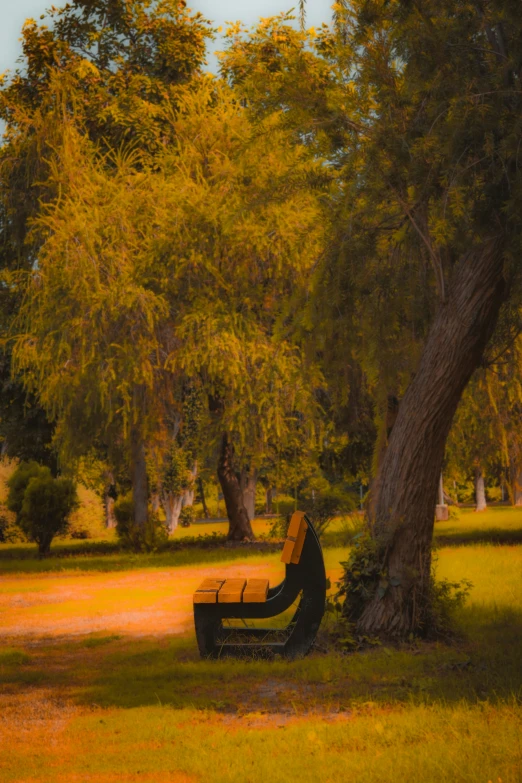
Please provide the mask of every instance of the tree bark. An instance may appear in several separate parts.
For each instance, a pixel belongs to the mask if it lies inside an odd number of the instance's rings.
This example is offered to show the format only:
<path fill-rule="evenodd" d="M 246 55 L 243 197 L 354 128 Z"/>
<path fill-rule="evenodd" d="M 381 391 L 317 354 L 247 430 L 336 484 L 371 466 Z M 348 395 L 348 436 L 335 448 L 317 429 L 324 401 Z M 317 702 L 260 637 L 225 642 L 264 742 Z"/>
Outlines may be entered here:
<path fill-rule="evenodd" d="M 194 461 L 193 466 L 191 471 L 192 479 L 191 487 L 184 492 L 182 498 L 182 507 L 188 506 L 192 506 L 194 502 L 195 490 L 195 484 L 198 473 L 198 466 L 197 461 Z"/>
<path fill-rule="evenodd" d="M 104 503 L 105 525 L 107 529 L 113 529 L 116 525 L 116 520 L 114 514 L 114 498 L 106 492 L 104 495 Z"/>
<path fill-rule="evenodd" d="M 228 433 L 223 433 L 218 464 L 218 476 L 225 502 L 229 524 L 228 540 L 239 541 L 255 539 L 247 511 L 244 505 L 240 483 L 234 468 L 234 448 Z"/>
<path fill-rule="evenodd" d="M 513 485 L 512 489 L 513 493 L 513 504 L 518 507 L 522 506 L 522 469 L 520 468 L 513 471 Z"/>
<path fill-rule="evenodd" d="M 112 492 L 114 488 L 114 477 L 112 471 L 107 471 L 104 475 L 106 483 L 105 484 L 103 498 L 105 525 L 107 529 L 113 529 L 116 525 L 116 521 L 113 510 L 114 504 L 114 498 Z"/>
<path fill-rule="evenodd" d="M 134 518 L 136 525 L 144 529 L 148 519 L 148 484 L 145 454 L 145 445 L 135 430 L 132 434 L 132 478 L 134 509 Z"/>
<path fill-rule="evenodd" d="M 247 511 L 248 517 L 251 523 L 255 517 L 255 500 L 257 480 L 257 469 L 250 470 L 250 468 L 243 468 L 240 477 L 240 482 L 243 498 L 243 503 Z"/>
<path fill-rule="evenodd" d="M 475 509 L 477 512 L 486 510 L 487 506 L 485 491 L 484 475 L 482 470 L 478 465 L 475 469 L 475 499 L 476 507 Z"/>
<path fill-rule="evenodd" d="M 165 512 L 166 520 L 166 526 L 170 534 L 174 533 L 178 526 L 180 513 L 183 505 L 183 496 L 163 492 L 161 498 L 162 504 Z"/>
<path fill-rule="evenodd" d="M 205 495 L 203 481 L 200 475 L 197 480 L 198 491 L 201 501 L 203 510 L 204 518 L 209 520 L 210 516 L 209 511 L 206 503 L 206 499 Z"/>
<path fill-rule="evenodd" d="M 53 539 L 53 535 L 49 533 L 43 533 L 39 538 L 37 542 L 38 544 L 38 552 L 40 558 L 48 557 L 50 554 L 50 547 Z"/>
<path fill-rule="evenodd" d="M 374 593 L 361 604 L 351 603 L 349 593 L 344 611 L 361 634 L 385 637 L 406 637 L 412 632 L 425 632 L 429 616 L 431 568 L 431 550 L 436 500 L 446 441 L 457 405 L 472 374 L 479 364 L 497 321 L 500 308 L 507 295 L 507 287 L 504 279 L 501 242 L 490 242 L 468 252 L 461 260 L 455 271 L 449 296 L 441 305 L 429 332 L 417 372 L 401 402 L 374 488 L 373 516 L 368 520 L 376 551 L 375 556 L 382 576 Z"/>
<path fill-rule="evenodd" d="M 268 486 L 266 490 L 266 499 L 265 504 L 266 514 L 272 514 L 273 504 L 273 490 L 272 486 Z"/>

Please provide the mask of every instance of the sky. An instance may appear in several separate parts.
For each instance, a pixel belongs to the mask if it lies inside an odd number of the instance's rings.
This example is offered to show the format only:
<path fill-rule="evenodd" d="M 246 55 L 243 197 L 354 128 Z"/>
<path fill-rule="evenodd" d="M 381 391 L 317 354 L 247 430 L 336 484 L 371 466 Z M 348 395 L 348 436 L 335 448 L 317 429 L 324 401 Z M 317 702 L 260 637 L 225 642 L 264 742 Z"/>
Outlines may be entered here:
<path fill-rule="evenodd" d="M 65 0 L 0 0 L 0 73 L 16 67 L 16 61 L 20 54 L 20 32 L 25 19 L 30 18 L 38 19 L 47 7 L 65 5 Z M 193 0 L 187 4 L 195 11 L 200 11 L 217 26 L 224 25 L 226 21 L 240 20 L 249 25 L 254 24 L 259 18 L 275 15 L 298 5 L 298 0 Z M 329 22 L 331 18 L 331 6 L 334 0 L 307 0 L 307 27 L 318 26 L 324 22 Z M 209 67 L 212 72 L 216 73 L 215 60 L 210 58 Z M 214 48 L 220 48 L 218 41 Z"/>

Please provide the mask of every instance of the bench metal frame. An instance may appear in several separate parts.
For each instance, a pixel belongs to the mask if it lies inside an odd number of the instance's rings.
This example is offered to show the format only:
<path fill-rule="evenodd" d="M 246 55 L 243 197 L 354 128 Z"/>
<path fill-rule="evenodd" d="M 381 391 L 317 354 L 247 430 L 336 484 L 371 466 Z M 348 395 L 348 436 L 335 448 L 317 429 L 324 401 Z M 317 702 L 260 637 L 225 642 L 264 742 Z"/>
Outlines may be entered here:
<path fill-rule="evenodd" d="M 286 564 L 285 579 L 278 585 L 269 589 L 266 601 L 257 603 L 228 603 L 194 604 L 194 618 L 197 642 L 201 656 L 215 658 L 226 656 L 272 657 L 275 653 L 287 658 L 303 657 L 309 652 L 315 639 L 325 610 L 326 590 L 326 576 L 322 552 L 318 536 L 310 520 L 305 516 L 307 530 L 299 563 Z M 231 628 L 223 626 L 223 619 L 255 619 L 275 617 L 290 608 L 300 595 L 300 600 L 292 619 L 286 628 L 278 629 L 251 628 L 247 627 Z"/>

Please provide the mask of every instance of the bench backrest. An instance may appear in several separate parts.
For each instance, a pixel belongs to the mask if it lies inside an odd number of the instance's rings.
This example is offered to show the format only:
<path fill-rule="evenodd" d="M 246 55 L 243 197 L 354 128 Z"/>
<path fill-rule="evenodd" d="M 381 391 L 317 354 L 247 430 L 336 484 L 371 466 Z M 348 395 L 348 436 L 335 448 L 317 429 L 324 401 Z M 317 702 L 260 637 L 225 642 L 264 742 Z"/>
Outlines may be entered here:
<path fill-rule="evenodd" d="M 307 530 L 307 523 L 305 519 L 305 513 L 300 511 L 295 511 L 292 516 L 288 530 L 287 537 L 282 551 L 281 561 L 286 564 L 298 564 L 302 551 Z"/>

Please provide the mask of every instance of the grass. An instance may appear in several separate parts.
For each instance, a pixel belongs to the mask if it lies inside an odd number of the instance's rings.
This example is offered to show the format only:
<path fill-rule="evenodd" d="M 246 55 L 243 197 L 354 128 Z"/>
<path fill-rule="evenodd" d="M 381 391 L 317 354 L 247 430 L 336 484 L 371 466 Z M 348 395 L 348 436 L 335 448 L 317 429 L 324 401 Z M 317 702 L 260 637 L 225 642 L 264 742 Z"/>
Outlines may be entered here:
<path fill-rule="evenodd" d="M 241 571 L 234 558 L 246 556 L 242 549 L 198 550 L 216 559 L 179 562 L 180 552 L 143 556 L 118 569 L 126 555 L 98 557 L 111 567 L 96 574 L 96 557 L 81 556 L 57 559 L 58 564 L 83 563 L 77 573 L 24 573 L 25 560 L 1 560 L 0 610 L 22 629 L 0 649 L 0 743 L 10 751 L 0 755 L 0 779 L 6 783 L 58 783 L 62 781 L 164 781 L 219 783 L 280 783 L 351 780 L 371 783 L 406 780 L 425 783 L 522 783 L 522 547 L 513 542 L 522 526 L 522 512 L 508 509 L 483 513 L 463 512 L 460 521 L 438 524 L 437 574 L 454 582 L 466 577 L 474 583 L 469 602 L 456 616 L 460 640 L 454 644 L 412 642 L 399 648 L 379 648 L 350 655 L 315 652 L 303 661 L 200 661 L 190 623 L 175 633 L 160 626 L 160 608 L 189 615 L 192 586 L 211 568 Z M 276 553 L 252 554 L 243 565 L 276 576 L 281 568 Z M 125 615 L 134 611 L 141 634 L 114 627 L 114 606 Z M 325 549 L 326 569 L 335 580 L 346 548 Z M 60 619 L 57 633 L 35 634 L 31 623 Z M 491 543 L 484 533 L 509 531 L 511 544 Z M 7 573 L 3 567 L 18 564 L 23 570 Z M 80 616 L 87 620 L 78 632 Z"/>
<path fill-rule="evenodd" d="M 435 526 L 435 541 L 440 545 L 444 544 L 457 545 L 472 543 L 522 543 L 522 508 L 497 506 L 478 513 L 471 509 L 451 510 L 452 518 L 445 522 L 438 522 Z"/>
<path fill-rule="evenodd" d="M 115 530 L 103 530 L 103 536 L 87 540 L 57 539 L 53 542 L 50 559 L 40 561 L 34 544 L 0 544 L 0 573 L 24 572 L 29 573 L 79 570 L 84 571 L 121 571 L 139 568 L 167 567 L 232 560 L 255 556 L 257 552 L 244 548 L 226 550 L 221 548 L 228 529 L 228 522 L 199 522 L 188 528 L 178 528 L 170 539 L 167 550 L 152 554 L 134 555 L 124 551 L 116 538 Z M 452 510 L 453 518 L 447 522 L 437 523 L 435 527 L 435 546 L 458 546 L 477 543 L 522 543 L 522 509 L 499 506 L 478 514 L 472 509 Z M 324 535 L 323 548 L 347 548 L 354 536 L 359 532 L 361 521 L 357 514 L 348 518 L 335 518 Z M 268 535 L 272 520 L 256 519 L 252 525 L 257 537 L 263 539 Z"/>

